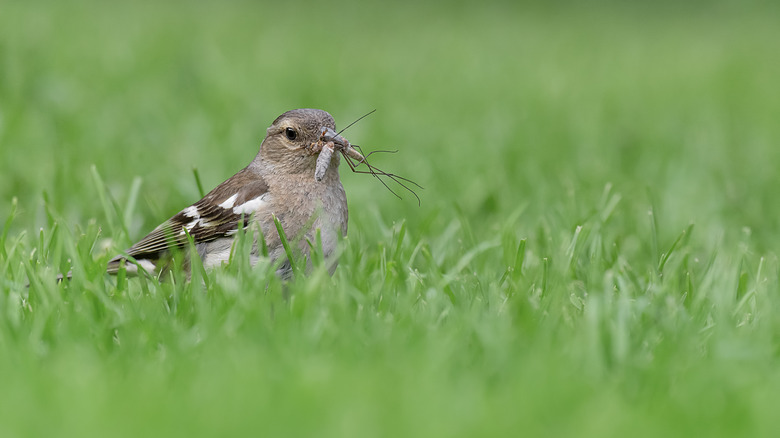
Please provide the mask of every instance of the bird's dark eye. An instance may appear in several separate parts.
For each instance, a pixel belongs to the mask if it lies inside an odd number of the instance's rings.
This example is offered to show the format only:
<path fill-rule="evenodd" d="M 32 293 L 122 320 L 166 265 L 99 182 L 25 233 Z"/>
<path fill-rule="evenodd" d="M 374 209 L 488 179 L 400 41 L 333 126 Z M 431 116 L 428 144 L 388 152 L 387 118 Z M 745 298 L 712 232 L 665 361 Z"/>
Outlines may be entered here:
<path fill-rule="evenodd" d="M 298 134 L 296 130 L 292 128 L 289 127 L 285 129 L 285 134 L 288 140 L 292 141 L 296 139 Z"/>

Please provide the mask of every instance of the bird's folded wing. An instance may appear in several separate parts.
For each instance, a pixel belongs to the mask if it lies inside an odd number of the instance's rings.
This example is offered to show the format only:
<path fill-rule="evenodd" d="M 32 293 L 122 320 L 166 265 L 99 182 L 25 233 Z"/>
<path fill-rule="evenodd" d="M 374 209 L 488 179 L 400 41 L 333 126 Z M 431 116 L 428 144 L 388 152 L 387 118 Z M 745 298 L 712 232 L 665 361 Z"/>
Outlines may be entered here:
<path fill-rule="evenodd" d="M 268 186 L 262 178 L 256 175 L 252 175 L 245 169 L 220 185 L 199 201 L 181 211 L 162 224 L 119 256 L 111 260 L 108 265 L 108 272 L 116 272 L 121 261 L 129 256 L 139 261 L 143 259 L 154 260 L 163 252 L 170 249 L 183 247 L 188 243 L 187 232 L 191 235 L 195 243 L 208 242 L 222 237 L 233 236 L 238 230 L 240 222 L 247 224 L 250 215 L 262 209 L 267 203 Z"/>

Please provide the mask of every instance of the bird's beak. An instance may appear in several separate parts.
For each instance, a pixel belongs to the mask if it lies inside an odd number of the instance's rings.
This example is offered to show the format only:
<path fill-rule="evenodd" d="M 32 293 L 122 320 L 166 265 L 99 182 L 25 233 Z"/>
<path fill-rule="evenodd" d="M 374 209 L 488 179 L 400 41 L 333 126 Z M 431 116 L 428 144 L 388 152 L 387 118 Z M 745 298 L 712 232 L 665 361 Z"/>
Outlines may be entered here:
<path fill-rule="evenodd" d="M 325 142 L 333 142 L 334 144 L 338 144 L 344 147 L 349 147 L 349 142 L 343 137 L 337 133 L 332 129 L 328 127 L 321 127 L 321 140 Z"/>
<path fill-rule="evenodd" d="M 347 140 L 332 129 L 328 127 L 322 127 L 320 140 L 326 143 L 329 142 L 333 142 L 336 147 L 335 150 L 340 151 L 351 158 L 363 163 L 365 159 L 357 150 L 353 148 Z"/>

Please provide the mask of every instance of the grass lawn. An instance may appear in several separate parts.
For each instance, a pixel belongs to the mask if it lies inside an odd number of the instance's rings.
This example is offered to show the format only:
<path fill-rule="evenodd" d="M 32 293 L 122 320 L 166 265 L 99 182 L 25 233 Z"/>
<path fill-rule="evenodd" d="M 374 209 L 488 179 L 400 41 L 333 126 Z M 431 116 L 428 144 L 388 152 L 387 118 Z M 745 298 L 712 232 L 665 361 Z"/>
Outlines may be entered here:
<path fill-rule="evenodd" d="M 768 2 L 561 3 L 377 2 L 189 2 L 5 1 L 0 12 L 0 436 L 273 436 L 362 437 L 515 436 L 635 437 L 680 436 L 776 436 L 780 431 L 780 197 L 780 25 L 780 8 Z M 350 204 L 350 227 L 336 274 L 331 279 L 323 267 L 284 286 L 263 265 L 248 270 L 245 256 L 187 282 L 113 278 L 102 273 L 108 259 L 200 196 L 193 167 L 208 190 L 249 163 L 270 124 L 283 111 L 301 107 L 325 108 L 341 128 L 374 108 L 377 112 L 349 129 L 345 137 L 369 150 L 398 149 L 398 154 L 374 155 L 374 164 L 420 182 L 422 203 L 402 191 L 400 201 L 371 177 L 340 169 Z M 55 275 L 73 268 L 74 281 L 57 285 Z"/>

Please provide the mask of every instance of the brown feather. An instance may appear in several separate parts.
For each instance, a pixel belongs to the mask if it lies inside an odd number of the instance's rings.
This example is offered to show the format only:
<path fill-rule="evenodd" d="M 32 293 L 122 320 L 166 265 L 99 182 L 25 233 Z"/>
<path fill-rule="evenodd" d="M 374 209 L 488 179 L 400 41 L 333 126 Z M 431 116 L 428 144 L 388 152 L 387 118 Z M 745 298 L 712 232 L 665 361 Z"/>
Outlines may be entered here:
<path fill-rule="evenodd" d="M 156 228 L 150 233 L 120 255 L 109 261 L 107 270 L 111 271 L 118 268 L 120 261 L 129 256 L 136 259 L 156 259 L 164 252 L 174 248 L 181 248 L 187 245 L 186 226 L 196 220 L 200 221 L 188 231 L 196 243 L 208 242 L 218 238 L 229 236 L 238 230 L 239 223 L 245 215 L 233 213 L 233 208 L 224 208 L 219 205 L 233 195 L 237 196 L 232 206 L 238 206 L 259 197 L 268 192 L 268 186 L 263 178 L 256 173 L 245 168 L 232 177 L 215 188 L 202 199 L 192 205 L 197 209 L 199 217 L 191 217 L 186 214 L 187 208 L 181 211 Z M 244 223 L 248 223 L 248 218 L 244 218 Z"/>

